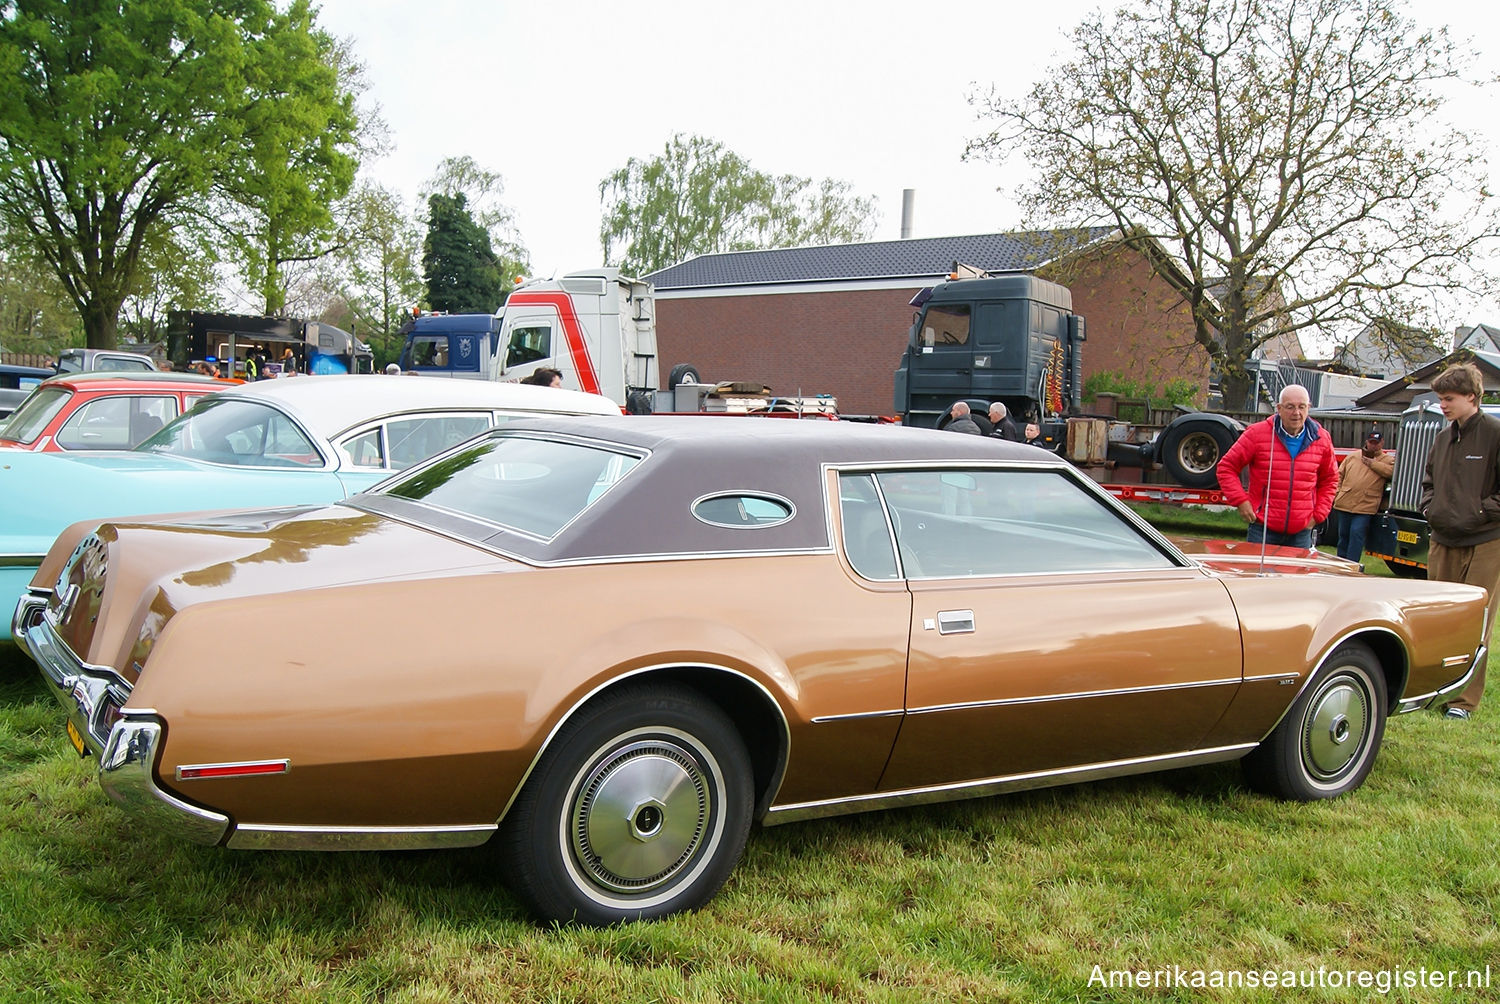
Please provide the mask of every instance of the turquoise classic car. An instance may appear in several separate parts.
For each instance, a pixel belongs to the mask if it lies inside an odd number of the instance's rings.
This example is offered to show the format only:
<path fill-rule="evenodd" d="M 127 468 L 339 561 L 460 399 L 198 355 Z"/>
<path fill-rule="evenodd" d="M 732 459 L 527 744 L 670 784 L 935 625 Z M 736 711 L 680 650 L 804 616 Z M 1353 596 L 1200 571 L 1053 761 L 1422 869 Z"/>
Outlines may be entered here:
<path fill-rule="evenodd" d="M 558 389 L 486 382 L 362 375 L 305 377 L 263 381 L 227 389 L 204 400 L 132 451 L 49 454 L 0 449 L 0 611 L 12 612 L 59 532 L 75 521 L 163 513 L 328 503 L 350 496 L 431 455 L 513 417 L 559 414 L 621 415 L 618 406 L 601 396 Z"/>

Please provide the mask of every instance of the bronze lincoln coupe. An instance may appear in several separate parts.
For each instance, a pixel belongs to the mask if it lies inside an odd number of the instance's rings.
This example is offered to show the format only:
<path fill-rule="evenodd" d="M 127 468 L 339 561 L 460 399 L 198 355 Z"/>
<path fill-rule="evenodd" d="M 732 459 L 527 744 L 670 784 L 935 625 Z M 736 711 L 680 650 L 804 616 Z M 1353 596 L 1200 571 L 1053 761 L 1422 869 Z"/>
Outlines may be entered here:
<path fill-rule="evenodd" d="M 1362 577 L 1349 564 L 1299 551 L 1185 553 L 1064 463 L 1036 448 L 947 433 L 840 423 L 681 417 L 525 420 L 478 437 L 339 505 L 78 524 L 59 538 L 16 611 L 14 627 L 67 711 L 67 730 L 114 800 L 194 841 L 251 849 L 439 847 L 497 841 L 515 892 L 540 916 L 593 924 L 656 917 L 704 904 L 732 871 L 753 820 L 767 824 L 1242 758 L 1254 786 L 1292 800 L 1333 797 L 1359 787 L 1374 764 L 1388 715 L 1426 707 L 1463 684 L 1485 651 L 1480 639 L 1485 592 L 1472 586 Z"/>

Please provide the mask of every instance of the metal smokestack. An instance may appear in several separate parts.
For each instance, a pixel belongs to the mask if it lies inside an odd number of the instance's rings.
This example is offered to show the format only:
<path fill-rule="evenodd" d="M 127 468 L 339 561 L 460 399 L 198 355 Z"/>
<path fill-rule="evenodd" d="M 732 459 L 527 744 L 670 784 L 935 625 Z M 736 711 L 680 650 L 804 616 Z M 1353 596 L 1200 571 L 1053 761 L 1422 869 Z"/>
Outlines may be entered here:
<path fill-rule="evenodd" d="M 902 195 L 902 210 L 900 230 L 900 239 L 911 239 L 913 224 L 915 189 L 904 189 Z"/>

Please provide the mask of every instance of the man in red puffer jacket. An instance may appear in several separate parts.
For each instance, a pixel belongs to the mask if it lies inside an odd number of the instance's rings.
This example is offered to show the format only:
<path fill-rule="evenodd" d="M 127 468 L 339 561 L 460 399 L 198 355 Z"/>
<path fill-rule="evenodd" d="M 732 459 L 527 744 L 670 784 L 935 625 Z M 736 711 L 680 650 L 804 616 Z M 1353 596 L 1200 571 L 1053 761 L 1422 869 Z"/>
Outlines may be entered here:
<path fill-rule="evenodd" d="M 1219 487 L 1248 523 L 1247 542 L 1310 548 L 1314 545 L 1312 528 L 1328 517 L 1338 485 L 1337 465 L 1331 441 L 1325 430 L 1309 418 L 1310 400 L 1306 388 L 1292 383 L 1281 390 L 1276 415 L 1250 426 L 1217 464 Z M 1249 492 L 1241 485 L 1240 474 L 1249 467 Z"/>

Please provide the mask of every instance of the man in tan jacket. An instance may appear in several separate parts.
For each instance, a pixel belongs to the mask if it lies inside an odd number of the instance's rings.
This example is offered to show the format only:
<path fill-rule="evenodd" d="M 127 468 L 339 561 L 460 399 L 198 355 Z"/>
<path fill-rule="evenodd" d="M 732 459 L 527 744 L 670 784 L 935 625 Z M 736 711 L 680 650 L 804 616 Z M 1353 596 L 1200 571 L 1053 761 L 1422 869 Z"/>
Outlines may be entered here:
<path fill-rule="evenodd" d="M 1361 561 L 1368 529 L 1373 515 L 1379 508 L 1387 481 L 1391 478 L 1394 467 L 1394 457 L 1383 450 L 1381 432 L 1373 429 L 1367 436 L 1360 453 L 1348 455 L 1339 466 L 1339 486 L 1332 506 L 1337 519 L 1337 556 L 1357 562 Z"/>

